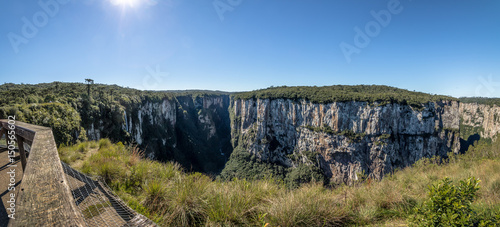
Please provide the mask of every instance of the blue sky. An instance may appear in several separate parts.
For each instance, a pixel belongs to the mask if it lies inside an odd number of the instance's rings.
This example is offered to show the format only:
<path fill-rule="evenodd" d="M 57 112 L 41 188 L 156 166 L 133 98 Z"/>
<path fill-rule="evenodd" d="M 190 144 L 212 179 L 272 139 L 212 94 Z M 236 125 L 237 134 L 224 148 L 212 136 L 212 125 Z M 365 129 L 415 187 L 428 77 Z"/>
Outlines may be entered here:
<path fill-rule="evenodd" d="M 441 1 L 421 0 L 342 0 L 305 1 L 301 0 L 100 0 L 44 0 L 38 1 L 6 0 L 0 2 L 0 82 L 33 83 L 58 81 L 83 82 L 85 78 L 93 78 L 97 83 L 114 84 L 126 87 L 154 90 L 204 89 L 232 91 L 251 90 L 280 85 L 314 85 L 319 86 L 337 84 L 383 84 L 411 90 L 456 96 L 481 96 L 500 97 L 500 1 L 445 0 Z"/>

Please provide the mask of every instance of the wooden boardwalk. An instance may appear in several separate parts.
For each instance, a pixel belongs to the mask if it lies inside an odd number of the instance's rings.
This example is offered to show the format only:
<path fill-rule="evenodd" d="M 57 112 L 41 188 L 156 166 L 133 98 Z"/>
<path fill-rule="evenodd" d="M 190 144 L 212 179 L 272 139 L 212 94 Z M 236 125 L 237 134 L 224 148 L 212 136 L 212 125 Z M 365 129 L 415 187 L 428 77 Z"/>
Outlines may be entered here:
<path fill-rule="evenodd" d="M 8 153 L 12 153 L 12 148 L 0 148 L 0 195 L 2 199 L 2 205 L 0 205 L 0 226 L 25 226 L 29 227 L 36 226 L 156 226 L 156 224 L 128 207 L 102 183 L 78 172 L 60 161 L 51 128 L 27 124 L 22 122 L 11 124 L 6 120 L 0 120 L 1 129 L 0 136 L 7 134 L 12 135 L 15 131 L 16 140 L 20 145 L 14 159 L 10 159 Z M 15 193 L 15 220 L 7 216 L 12 213 L 8 208 L 12 206 L 9 202 L 10 194 L 13 190 L 9 190 L 10 177 L 9 172 L 15 167 Z M 25 145 L 30 147 L 29 156 L 24 149 Z M 12 142 L 11 138 L 6 140 Z"/>
<path fill-rule="evenodd" d="M 15 172 L 14 181 L 14 187 L 19 188 L 23 174 L 20 161 L 19 155 L 18 153 L 14 163 L 9 162 L 7 147 L 3 144 L 0 148 L 0 196 L 1 200 L 0 207 L 0 227 L 6 227 L 11 219 L 7 216 L 12 213 L 6 209 L 10 207 L 10 203 L 8 201 L 11 197 L 12 192 L 15 196 L 19 190 L 15 190 L 9 191 L 9 186 L 11 179 L 9 172 Z M 10 167 L 11 163 L 18 167 Z"/>

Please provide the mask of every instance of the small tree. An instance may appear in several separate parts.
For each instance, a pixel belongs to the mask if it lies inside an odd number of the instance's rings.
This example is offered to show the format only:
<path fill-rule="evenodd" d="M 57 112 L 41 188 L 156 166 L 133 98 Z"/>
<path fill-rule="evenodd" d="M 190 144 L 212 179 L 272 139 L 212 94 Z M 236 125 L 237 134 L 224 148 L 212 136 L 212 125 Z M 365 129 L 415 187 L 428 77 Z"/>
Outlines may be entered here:
<path fill-rule="evenodd" d="M 95 84 L 94 83 L 94 80 L 92 79 L 87 78 L 86 80 L 85 78 L 85 80 L 87 84 L 88 92 L 88 96 L 90 99 L 91 85 Z"/>

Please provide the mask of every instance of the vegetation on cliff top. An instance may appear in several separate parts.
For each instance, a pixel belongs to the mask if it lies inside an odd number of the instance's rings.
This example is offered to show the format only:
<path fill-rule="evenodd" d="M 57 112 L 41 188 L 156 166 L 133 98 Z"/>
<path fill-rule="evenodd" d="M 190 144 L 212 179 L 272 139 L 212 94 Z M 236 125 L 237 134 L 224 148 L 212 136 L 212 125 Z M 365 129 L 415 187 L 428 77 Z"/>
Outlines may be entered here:
<path fill-rule="evenodd" d="M 6 84 L 0 85 L 0 118 L 5 118 L 9 115 L 14 115 L 18 121 L 21 121 L 53 128 L 54 132 L 61 135 L 55 135 L 56 144 L 72 144 L 78 141 L 84 141 L 86 138 L 86 133 L 84 129 L 88 130 L 92 123 L 101 121 L 105 128 L 103 136 L 111 139 L 114 141 L 129 141 L 128 135 L 122 130 L 123 118 L 123 111 L 127 106 L 149 100 L 161 100 L 165 98 L 171 98 L 173 94 L 146 92 L 142 92 L 138 90 L 120 87 L 115 85 L 108 85 L 96 84 L 88 85 L 81 83 L 68 83 L 55 82 L 32 85 L 22 84 Z"/>
<path fill-rule="evenodd" d="M 203 91 L 199 90 L 187 91 L 173 91 L 169 92 L 159 91 L 142 91 L 134 89 L 121 87 L 116 85 L 51 82 L 32 85 L 7 83 L 0 85 L 0 118 L 6 118 L 10 115 L 15 115 L 17 120 L 53 128 L 59 135 L 55 135 L 56 144 L 72 144 L 86 139 L 85 130 L 89 130 L 91 124 L 100 121 L 104 128 L 102 137 L 109 138 L 114 141 L 130 142 L 130 137 L 121 129 L 124 123 L 123 114 L 125 109 L 130 108 L 144 102 L 159 102 L 165 99 L 172 99 L 182 96 L 188 96 L 194 99 L 198 97 L 219 95 L 228 93 L 213 91 Z"/>
<path fill-rule="evenodd" d="M 306 100 L 316 103 L 347 102 L 352 101 L 368 102 L 371 103 L 377 102 L 381 104 L 395 103 L 419 106 L 423 103 L 440 101 L 444 100 L 451 101 L 457 101 L 458 99 L 449 96 L 435 95 L 419 92 L 414 92 L 389 86 L 377 85 L 357 85 L 353 86 L 343 85 L 334 85 L 321 87 L 299 86 L 289 87 L 285 86 L 279 87 L 272 87 L 265 89 L 247 92 L 235 93 L 234 96 L 237 99 L 279 99 Z"/>
<path fill-rule="evenodd" d="M 18 121 L 49 127 L 53 129 L 56 143 L 69 145 L 89 139 L 107 138 L 114 142 L 121 142 L 125 144 L 137 143 L 135 135 L 140 134 L 141 148 L 147 150 L 148 155 L 152 154 L 156 159 L 161 161 L 174 160 L 190 170 L 216 174 L 220 172 L 231 152 L 230 137 L 229 115 L 227 108 L 229 97 L 226 92 L 197 90 L 185 91 L 142 91 L 113 85 L 53 82 L 33 85 L 7 83 L 0 86 L 0 117 L 5 119 L 9 116 L 15 116 Z M 156 117 L 162 114 L 160 109 L 150 107 L 163 102 L 168 99 L 167 106 L 176 119 L 168 117 Z M 216 97 L 224 99 L 223 106 L 215 105 L 208 107 L 203 105 L 204 98 Z M 216 127 L 212 129 L 201 123 L 202 120 Z M 210 132 L 215 129 L 215 133 Z"/>
<path fill-rule="evenodd" d="M 378 181 L 368 179 L 357 183 L 353 186 L 340 185 L 332 188 L 327 188 L 313 181 L 302 185 L 294 189 L 289 189 L 284 182 L 270 178 L 255 180 L 234 179 L 230 181 L 220 181 L 199 173 L 187 173 L 175 163 L 164 163 L 143 159 L 140 152 L 136 149 L 118 144 L 113 144 L 108 140 L 104 139 L 98 142 L 93 141 L 59 149 L 61 159 L 84 173 L 102 176 L 119 196 L 132 208 L 153 220 L 161 226 L 266 226 L 303 226 L 358 226 L 362 225 L 389 226 L 409 224 L 418 226 L 424 214 L 427 224 L 431 222 L 436 226 L 442 226 L 446 223 L 471 223 L 475 226 L 499 226 L 500 216 L 500 139 L 490 144 L 480 142 L 471 147 L 467 153 L 462 155 L 451 155 L 446 161 L 439 158 L 422 159 L 412 166 L 395 172 Z M 467 180 L 472 176 L 479 178 L 479 191 L 475 186 L 470 190 L 470 185 L 478 182 Z M 460 179 L 472 184 L 455 186 Z M 429 191 L 429 185 L 435 185 L 433 191 Z M 457 192 L 462 196 L 457 198 L 453 197 Z M 467 216 L 460 215 L 467 211 Z M 438 206 L 444 209 L 433 209 Z"/>
<path fill-rule="evenodd" d="M 184 96 L 188 95 L 196 97 L 201 96 L 209 96 L 225 94 L 227 95 L 231 93 L 219 91 L 197 90 L 167 91 L 145 91 L 129 88 L 122 87 L 117 85 L 95 84 L 74 83 L 60 82 L 53 82 L 51 83 L 29 84 L 21 84 L 5 83 L 0 86 L 0 106 L 19 104 L 46 103 L 50 102 L 69 103 L 75 102 L 79 99 L 88 98 L 89 96 L 97 101 L 114 101 L 124 104 L 146 100 L 150 101 L 159 100 L 166 98 L 170 99 L 177 96 Z"/>
<path fill-rule="evenodd" d="M 492 106 L 497 105 L 495 106 L 500 106 L 500 98 L 496 98 L 478 97 L 460 97 L 459 100 L 464 103 L 474 103 L 487 105 Z"/>

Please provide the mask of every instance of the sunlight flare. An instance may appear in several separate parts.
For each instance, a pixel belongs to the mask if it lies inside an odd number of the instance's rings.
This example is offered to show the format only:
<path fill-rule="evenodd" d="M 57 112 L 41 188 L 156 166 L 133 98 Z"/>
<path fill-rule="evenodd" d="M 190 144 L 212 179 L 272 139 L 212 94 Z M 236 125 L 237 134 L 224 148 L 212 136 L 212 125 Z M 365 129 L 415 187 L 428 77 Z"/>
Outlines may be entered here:
<path fill-rule="evenodd" d="M 141 0 L 110 0 L 112 4 L 119 6 L 122 6 L 135 7 L 139 4 Z"/>

